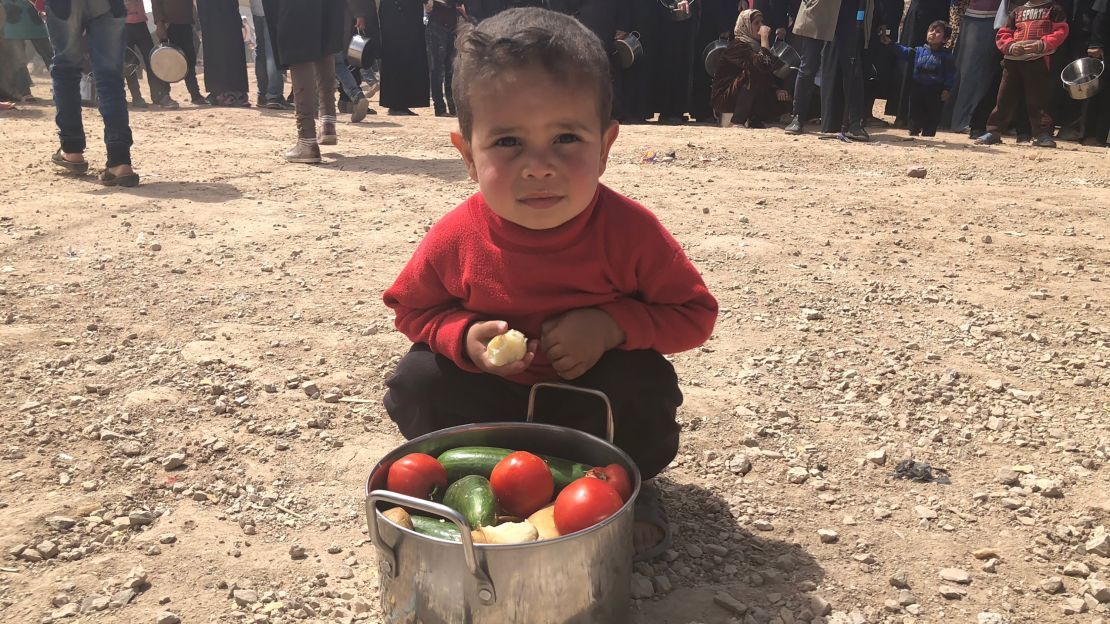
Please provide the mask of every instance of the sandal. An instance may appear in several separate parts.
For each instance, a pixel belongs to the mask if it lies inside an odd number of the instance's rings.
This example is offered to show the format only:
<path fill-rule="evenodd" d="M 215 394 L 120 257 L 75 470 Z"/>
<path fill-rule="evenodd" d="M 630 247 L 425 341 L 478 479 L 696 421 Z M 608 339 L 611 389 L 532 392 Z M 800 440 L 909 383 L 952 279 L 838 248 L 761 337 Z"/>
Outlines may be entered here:
<path fill-rule="evenodd" d="M 101 182 L 104 186 L 111 186 L 134 187 L 139 184 L 140 179 L 138 174 L 134 173 L 118 176 L 105 169 L 101 174 L 99 178 Z"/>
<path fill-rule="evenodd" d="M 76 162 L 72 162 L 65 159 L 60 148 L 51 157 L 52 162 L 66 170 L 67 173 L 78 175 L 84 175 L 88 170 L 88 161 Z"/>
<path fill-rule="evenodd" d="M 648 481 L 641 483 L 639 494 L 634 503 L 634 518 L 636 522 L 644 522 L 652 524 L 660 528 L 664 535 L 657 544 L 635 555 L 633 560 L 637 562 L 653 560 L 672 547 L 674 539 L 674 532 L 662 503 L 659 490 L 652 482 Z"/>

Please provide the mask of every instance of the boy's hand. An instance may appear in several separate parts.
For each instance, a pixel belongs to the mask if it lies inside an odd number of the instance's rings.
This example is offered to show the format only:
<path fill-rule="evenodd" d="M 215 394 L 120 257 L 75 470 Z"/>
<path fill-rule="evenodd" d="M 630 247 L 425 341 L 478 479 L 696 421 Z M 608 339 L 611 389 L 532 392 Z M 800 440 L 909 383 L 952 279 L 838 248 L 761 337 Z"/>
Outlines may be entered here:
<path fill-rule="evenodd" d="M 590 369 L 609 350 L 623 343 L 625 339 L 624 332 L 609 314 L 596 308 L 585 308 L 570 311 L 544 322 L 539 345 L 544 351 L 556 372 L 564 379 L 575 379 Z"/>
<path fill-rule="evenodd" d="M 1102 59 L 1104 55 L 1102 48 L 1089 48 L 1087 51 L 1088 56 L 1090 57 Z"/>
<path fill-rule="evenodd" d="M 475 323 L 468 329 L 466 337 L 466 351 L 472 363 L 483 372 L 504 377 L 516 375 L 523 372 L 529 367 L 533 360 L 539 344 L 537 340 L 529 340 L 524 358 L 516 362 L 502 366 L 494 366 L 486 356 L 486 350 L 489 342 L 495 337 L 509 331 L 508 323 L 504 321 L 484 321 Z"/>
<path fill-rule="evenodd" d="M 880 36 L 880 42 L 884 45 L 890 45 L 892 40 L 891 39 L 888 35 L 884 34 Z"/>
<path fill-rule="evenodd" d="M 942 102 L 946 102 L 949 100 L 950 96 L 950 91 L 946 89 L 941 92 L 940 98 Z"/>

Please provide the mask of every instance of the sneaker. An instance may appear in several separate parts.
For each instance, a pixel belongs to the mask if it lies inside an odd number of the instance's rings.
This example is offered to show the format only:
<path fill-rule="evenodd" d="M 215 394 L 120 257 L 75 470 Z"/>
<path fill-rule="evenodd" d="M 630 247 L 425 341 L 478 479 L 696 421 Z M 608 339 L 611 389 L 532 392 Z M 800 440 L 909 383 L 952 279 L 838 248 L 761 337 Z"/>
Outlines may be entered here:
<path fill-rule="evenodd" d="M 196 94 L 197 95 L 192 95 L 190 100 L 193 105 L 200 106 L 208 106 L 209 104 L 208 100 L 202 95 Z"/>
<path fill-rule="evenodd" d="M 369 100 L 364 97 L 360 97 L 357 101 L 353 101 L 350 106 L 351 123 L 357 123 L 363 120 L 367 115 L 369 108 Z"/>
<path fill-rule="evenodd" d="M 1082 137 L 1078 127 L 1073 125 L 1069 126 L 1063 127 L 1057 132 L 1056 138 L 1067 141 L 1079 141 Z"/>
<path fill-rule="evenodd" d="M 1058 146 L 1051 136 L 1047 134 L 1042 134 L 1034 139 L 1031 144 L 1035 147 L 1054 148 Z"/>
<path fill-rule="evenodd" d="M 288 162 L 304 164 L 318 164 L 322 161 L 319 146 L 315 139 L 302 139 L 298 140 L 297 144 L 285 153 L 285 158 Z"/>
<path fill-rule="evenodd" d="M 135 98 L 130 105 L 131 108 L 140 109 L 149 109 L 149 103 L 142 98 Z"/>
<path fill-rule="evenodd" d="M 264 103 L 262 106 L 267 109 L 274 110 L 284 110 L 285 108 L 281 102 L 271 100 Z"/>
<path fill-rule="evenodd" d="M 871 138 L 861 124 L 850 129 L 843 135 L 850 140 L 860 142 L 870 142 Z"/>
<path fill-rule="evenodd" d="M 1001 137 L 998 133 L 988 132 L 975 139 L 975 144 L 980 145 L 991 145 L 1000 144 L 1003 142 Z"/>
<path fill-rule="evenodd" d="M 168 95 L 167 95 L 157 102 L 156 105 L 164 109 L 170 109 L 175 110 L 180 108 L 180 104 L 178 102 Z"/>
<path fill-rule="evenodd" d="M 783 132 L 789 135 L 800 135 L 804 133 L 804 126 L 799 116 L 795 114 Z"/>
<path fill-rule="evenodd" d="M 318 145 L 338 145 L 336 126 L 334 122 L 322 122 L 318 140 Z"/>
<path fill-rule="evenodd" d="M 365 95 L 368 99 L 373 97 L 375 95 L 380 91 L 380 82 L 374 81 L 375 82 L 363 84 L 362 89 Z"/>
<path fill-rule="evenodd" d="M 1017 143 L 1028 143 L 1032 141 L 1032 136 L 1025 134 L 1018 134 L 1016 140 Z"/>

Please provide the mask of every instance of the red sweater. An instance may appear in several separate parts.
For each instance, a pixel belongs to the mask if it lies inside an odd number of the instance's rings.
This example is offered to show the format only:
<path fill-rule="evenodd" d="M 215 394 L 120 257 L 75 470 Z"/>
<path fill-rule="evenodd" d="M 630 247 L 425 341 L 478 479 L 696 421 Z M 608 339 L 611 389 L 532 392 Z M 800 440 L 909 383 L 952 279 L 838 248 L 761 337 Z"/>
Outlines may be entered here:
<path fill-rule="evenodd" d="M 596 307 L 612 315 L 627 337 L 619 348 L 629 350 L 653 349 L 666 354 L 692 349 L 709 339 L 719 308 L 696 269 L 675 240 L 647 208 L 601 185 L 590 207 L 567 223 L 549 230 L 530 230 L 500 218 L 488 207 L 480 193 L 473 195 L 433 226 L 393 285 L 384 294 L 384 303 L 396 312 L 396 327 L 413 341 L 427 343 L 433 351 L 447 357 L 464 370 L 479 372 L 465 353 L 465 334 L 472 322 L 501 319 L 530 338 L 540 338 L 541 325 L 547 319 L 573 309 Z M 510 380 L 526 384 L 559 379 L 545 355 L 539 352 L 528 370 Z"/>
<path fill-rule="evenodd" d="M 1025 4 L 1018 6 L 1011 11 L 1007 24 L 998 30 L 996 37 L 996 46 L 1007 59 L 1025 61 L 1034 60 L 1051 54 L 1068 38 L 1069 28 L 1065 11 L 1058 5 L 1048 0 L 1031 0 Z M 1038 42 L 1034 50 L 1020 54 L 1011 54 L 1010 48 L 1015 42 Z"/>

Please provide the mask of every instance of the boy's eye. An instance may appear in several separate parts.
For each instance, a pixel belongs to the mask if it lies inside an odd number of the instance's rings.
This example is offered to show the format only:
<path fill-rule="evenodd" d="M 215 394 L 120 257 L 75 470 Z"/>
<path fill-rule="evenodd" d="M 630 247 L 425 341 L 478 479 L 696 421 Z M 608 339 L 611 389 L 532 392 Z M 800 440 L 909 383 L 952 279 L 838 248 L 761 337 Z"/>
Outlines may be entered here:
<path fill-rule="evenodd" d="M 556 138 L 556 143 L 571 143 L 576 142 L 580 139 L 577 135 L 569 133 L 561 134 Z"/>
<path fill-rule="evenodd" d="M 515 137 L 501 137 L 495 141 L 494 145 L 497 147 L 514 147 L 519 145 L 520 141 Z"/>

